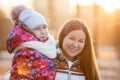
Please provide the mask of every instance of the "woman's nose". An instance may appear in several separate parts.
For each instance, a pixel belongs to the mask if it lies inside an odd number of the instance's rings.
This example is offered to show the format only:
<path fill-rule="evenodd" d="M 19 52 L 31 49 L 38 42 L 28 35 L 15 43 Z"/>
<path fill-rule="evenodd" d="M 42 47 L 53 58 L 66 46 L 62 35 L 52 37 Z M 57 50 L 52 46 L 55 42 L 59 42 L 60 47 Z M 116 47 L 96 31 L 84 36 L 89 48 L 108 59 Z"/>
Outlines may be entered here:
<path fill-rule="evenodd" d="M 78 43 L 76 42 L 74 42 L 73 45 L 73 47 L 78 47 Z"/>

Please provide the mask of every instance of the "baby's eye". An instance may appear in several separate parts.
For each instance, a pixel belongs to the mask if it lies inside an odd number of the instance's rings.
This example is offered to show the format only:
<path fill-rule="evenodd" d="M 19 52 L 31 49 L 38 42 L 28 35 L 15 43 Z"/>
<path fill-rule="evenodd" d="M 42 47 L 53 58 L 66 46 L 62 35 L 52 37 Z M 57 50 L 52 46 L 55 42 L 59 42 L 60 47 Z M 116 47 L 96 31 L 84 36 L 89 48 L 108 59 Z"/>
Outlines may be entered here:
<path fill-rule="evenodd" d="M 35 28 L 34 30 L 39 30 L 39 28 Z"/>
<path fill-rule="evenodd" d="M 43 25 L 43 29 L 46 29 L 48 27 L 44 26 Z"/>

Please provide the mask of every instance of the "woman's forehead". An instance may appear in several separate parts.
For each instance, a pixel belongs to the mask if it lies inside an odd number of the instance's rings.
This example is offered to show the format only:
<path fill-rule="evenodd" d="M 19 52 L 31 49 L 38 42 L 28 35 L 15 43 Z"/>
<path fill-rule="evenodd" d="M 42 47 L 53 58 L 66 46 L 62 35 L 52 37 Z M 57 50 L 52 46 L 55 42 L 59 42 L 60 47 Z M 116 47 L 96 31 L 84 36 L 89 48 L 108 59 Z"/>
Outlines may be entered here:
<path fill-rule="evenodd" d="M 76 37 L 81 38 L 83 38 L 83 40 L 86 36 L 85 32 L 82 30 L 72 30 L 74 31 L 70 31 L 68 34 L 68 36 Z"/>

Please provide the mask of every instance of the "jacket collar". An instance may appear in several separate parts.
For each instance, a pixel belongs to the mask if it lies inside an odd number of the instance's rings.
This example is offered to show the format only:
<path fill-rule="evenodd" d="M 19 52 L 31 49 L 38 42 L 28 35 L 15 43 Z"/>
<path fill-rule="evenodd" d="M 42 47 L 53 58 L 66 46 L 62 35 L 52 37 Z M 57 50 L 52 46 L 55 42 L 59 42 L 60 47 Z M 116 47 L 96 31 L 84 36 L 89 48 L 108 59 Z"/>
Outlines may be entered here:
<path fill-rule="evenodd" d="M 58 50 L 57 57 L 60 59 L 58 60 L 65 61 L 69 61 L 64 55 L 61 49 L 59 47 L 59 52 Z M 78 58 L 74 61 L 73 62 L 73 66 L 80 65 L 80 57 Z"/>

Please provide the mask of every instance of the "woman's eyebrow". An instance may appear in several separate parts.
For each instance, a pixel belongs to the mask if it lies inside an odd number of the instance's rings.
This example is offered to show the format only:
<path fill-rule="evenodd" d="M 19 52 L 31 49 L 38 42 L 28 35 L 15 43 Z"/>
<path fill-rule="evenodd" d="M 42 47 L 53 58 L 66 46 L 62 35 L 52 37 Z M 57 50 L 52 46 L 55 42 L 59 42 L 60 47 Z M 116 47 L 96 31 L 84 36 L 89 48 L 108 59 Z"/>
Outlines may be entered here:
<path fill-rule="evenodd" d="M 73 34 L 70 34 L 70 36 L 75 37 Z"/>
<path fill-rule="evenodd" d="M 75 38 L 77 37 L 72 34 L 70 36 L 71 37 Z M 80 38 L 80 40 L 86 40 L 81 38 Z"/>

